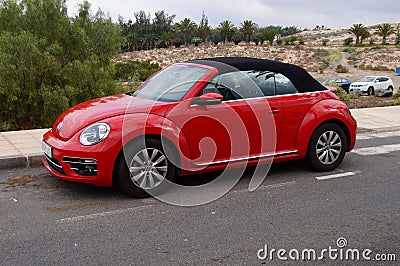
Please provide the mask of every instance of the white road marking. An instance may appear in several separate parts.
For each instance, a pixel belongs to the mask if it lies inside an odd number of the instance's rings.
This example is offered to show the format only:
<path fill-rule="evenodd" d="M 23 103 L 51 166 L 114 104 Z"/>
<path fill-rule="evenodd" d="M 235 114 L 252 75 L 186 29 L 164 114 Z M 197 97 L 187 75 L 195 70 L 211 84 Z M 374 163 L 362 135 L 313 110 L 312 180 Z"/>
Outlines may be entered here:
<path fill-rule="evenodd" d="M 361 155 L 373 155 L 386 154 L 391 152 L 400 150 L 400 144 L 392 144 L 390 145 L 385 145 L 374 147 L 367 147 L 363 148 L 353 149 L 352 152 Z"/>
<path fill-rule="evenodd" d="M 146 206 L 142 206 L 124 209 L 117 210 L 105 212 L 97 213 L 86 215 L 67 218 L 56 220 L 56 223 L 62 224 L 65 223 L 77 222 L 87 220 L 93 219 L 120 214 L 122 214 L 134 211 L 148 208 L 153 206 L 155 205 L 144 205 Z"/>
<path fill-rule="evenodd" d="M 343 172 L 345 173 L 333 174 L 331 175 L 321 176 L 316 177 L 314 178 L 320 181 L 323 180 L 327 180 L 337 178 L 351 176 L 358 174 L 360 172 Z"/>
<path fill-rule="evenodd" d="M 367 140 L 375 138 L 380 138 L 395 137 L 399 137 L 400 135 L 400 131 L 393 131 L 391 132 L 383 132 L 375 133 L 361 134 L 356 136 L 357 140 Z"/>

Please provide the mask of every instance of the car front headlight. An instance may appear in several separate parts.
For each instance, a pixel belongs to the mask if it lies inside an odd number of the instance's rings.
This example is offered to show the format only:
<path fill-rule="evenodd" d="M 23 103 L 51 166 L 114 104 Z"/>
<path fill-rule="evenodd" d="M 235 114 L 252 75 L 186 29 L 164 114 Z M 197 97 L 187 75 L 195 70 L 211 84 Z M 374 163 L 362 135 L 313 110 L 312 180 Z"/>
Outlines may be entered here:
<path fill-rule="evenodd" d="M 80 143 L 85 146 L 89 146 L 94 145 L 100 142 L 105 139 L 108 135 L 110 131 L 110 128 L 108 124 L 104 123 L 98 123 L 91 125 L 84 130 L 81 134 L 80 137 Z"/>

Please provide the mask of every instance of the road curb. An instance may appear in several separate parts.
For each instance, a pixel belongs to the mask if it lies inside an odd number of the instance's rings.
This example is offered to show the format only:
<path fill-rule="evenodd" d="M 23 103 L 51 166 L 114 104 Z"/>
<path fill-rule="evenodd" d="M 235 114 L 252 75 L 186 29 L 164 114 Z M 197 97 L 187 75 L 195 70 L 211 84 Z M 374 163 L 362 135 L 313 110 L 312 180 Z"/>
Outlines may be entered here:
<path fill-rule="evenodd" d="M 358 127 L 357 130 L 357 134 L 365 134 L 379 132 L 384 132 L 395 131 L 400 130 L 400 127 L 395 127 L 377 128 L 372 129 L 370 128 L 366 128 Z"/>
<path fill-rule="evenodd" d="M 33 167 L 42 166 L 42 162 L 41 162 L 43 155 L 41 152 L 40 154 L 36 154 L 22 155 L 16 156 L 0 157 L 0 170 L 10 169 L 17 168 L 26 168 Z"/>

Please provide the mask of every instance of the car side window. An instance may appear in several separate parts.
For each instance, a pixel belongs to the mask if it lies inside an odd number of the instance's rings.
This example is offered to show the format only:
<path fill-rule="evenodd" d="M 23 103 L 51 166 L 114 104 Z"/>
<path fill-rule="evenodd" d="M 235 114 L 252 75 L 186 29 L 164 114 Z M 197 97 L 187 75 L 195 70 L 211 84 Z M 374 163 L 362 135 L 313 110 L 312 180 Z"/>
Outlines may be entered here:
<path fill-rule="evenodd" d="M 200 95 L 209 92 L 213 92 L 221 94 L 223 97 L 223 101 L 228 101 L 235 100 L 252 98 L 263 97 L 264 95 L 257 83 L 245 72 L 238 71 L 236 72 L 231 72 L 222 74 L 215 77 L 206 85 L 200 93 Z"/>
<path fill-rule="evenodd" d="M 257 84 L 261 91 L 264 97 L 265 96 L 274 96 L 275 94 L 275 74 L 274 72 L 266 71 L 257 71 L 253 70 L 255 71 L 247 71 L 246 74 Z"/>
<path fill-rule="evenodd" d="M 239 72 L 234 72 L 223 74 L 219 82 L 223 86 L 229 88 L 236 99 L 247 99 L 252 98 L 263 97 L 264 95 L 259 86 L 248 74 L 247 72 L 243 71 L 244 72 L 238 71 Z"/>
<path fill-rule="evenodd" d="M 293 94 L 298 93 L 297 89 L 296 88 L 290 80 L 285 76 L 281 74 L 276 74 L 275 78 L 276 86 L 276 95 L 280 95 Z"/>
<path fill-rule="evenodd" d="M 199 94 L 199 96 L 209 92 L 218 93 L 223 96 L 223 101 L 227 101 L 263 97 L 298 93 L 297 89 L 287 77 L 281 74 L 268 71 L 249 70 L 251 71 L 241 71 L 225 73 L 215 77 L 209 82 L 207 84 Z"/>

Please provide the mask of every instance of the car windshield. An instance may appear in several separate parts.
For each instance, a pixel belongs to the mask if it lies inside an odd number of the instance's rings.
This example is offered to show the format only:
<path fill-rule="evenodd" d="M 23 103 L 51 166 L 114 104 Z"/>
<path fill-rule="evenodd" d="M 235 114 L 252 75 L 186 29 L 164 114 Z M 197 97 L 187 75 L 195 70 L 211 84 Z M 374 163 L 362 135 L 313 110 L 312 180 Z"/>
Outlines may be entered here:
<path fill-rule="evenodd" d="M 198 81 L 208 72 L 208 69 L 200 67 L 188 65 L 173 65 L 155 75 L 144 83 L 133 95 L 135 97 L 157 101 L 174 102 L 181 100 L 193 86 Z"/>
<path fill-rule="evenodd" d="M 334 82 L 336 80 L 332 78 L 330 79 L 326 79 L 324 82 L 323 80 L 323 84 L 330 84 Z"/>
<path fill-rule="evenodd" d="M 357 81 L 360 82 L 371 82 L 376 78 L 372 77 L 366 77 L 362 78 L 359 80 Z"/>

